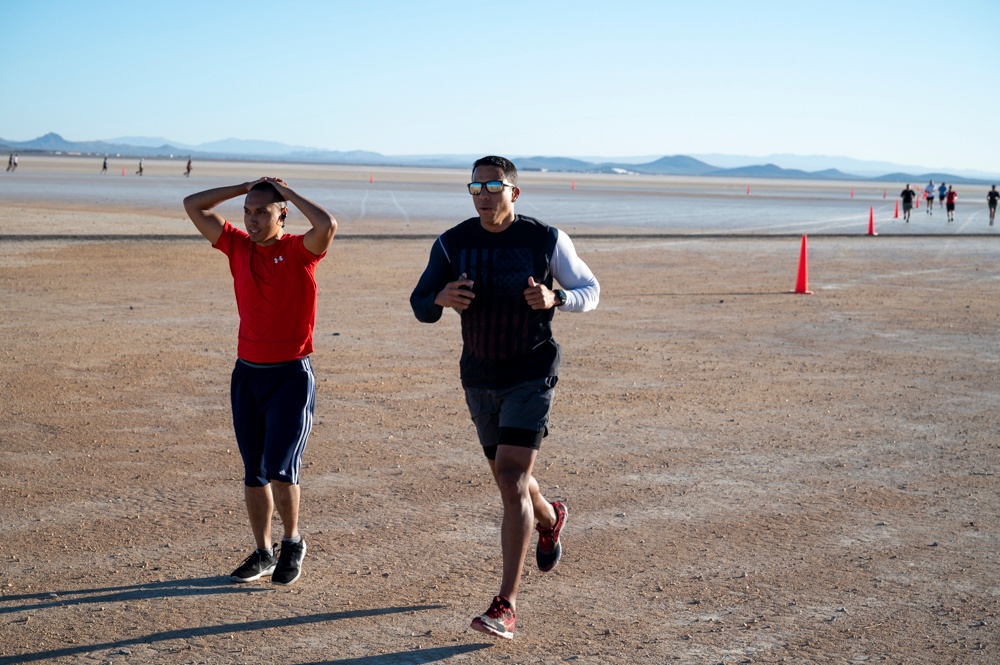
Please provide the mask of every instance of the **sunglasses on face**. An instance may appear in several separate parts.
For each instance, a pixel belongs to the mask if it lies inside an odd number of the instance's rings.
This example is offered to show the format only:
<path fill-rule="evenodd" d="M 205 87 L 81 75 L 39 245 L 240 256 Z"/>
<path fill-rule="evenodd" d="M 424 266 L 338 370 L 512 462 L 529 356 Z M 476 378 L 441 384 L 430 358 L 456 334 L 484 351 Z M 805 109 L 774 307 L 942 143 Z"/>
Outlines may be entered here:
<path fill-rule="evenodd" d="M 484 185 L 488 193 L 498 193 L 502 191 L 504 187 L 509 187 L 514 188 L 514 185 L 498 180 L 492 180 L 494 181 L 482 182 L 472 182 L 467 185 L 470 194 L 475 196 L 481 194 Z"/>

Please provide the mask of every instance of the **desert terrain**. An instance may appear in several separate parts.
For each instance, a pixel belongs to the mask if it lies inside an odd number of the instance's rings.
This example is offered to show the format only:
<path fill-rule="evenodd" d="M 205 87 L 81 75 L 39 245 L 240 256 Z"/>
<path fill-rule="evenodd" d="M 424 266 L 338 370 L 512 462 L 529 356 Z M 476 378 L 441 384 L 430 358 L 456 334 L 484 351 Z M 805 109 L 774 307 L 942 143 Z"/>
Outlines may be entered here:
<path fill-rule="evenodd" d="M 994 237 L 808 237 L 809 295 L 792 294 L 801 255 L 798 236 L 714 237 L 581 233 L 573 239 L 602 284 L 601 307 L 589 314 L 556 314 L 555 329 L 565 357 L 548 437 L 535 470 L 544 494 L 570 506 L 561 565 L 544 575 L 526 563 L 515 640 L 497 643 L 467 627 L 486 608 L 499 583 L 499 498 L 478 446 L 458 382 L 459 326 L 451 311 L 435 326 L 417 323 L 407 302 L 436 234 L 460 219 L 424 222 L 401 234 L 393 219 L 367 220 L 362 234 L 345 218 L 333 247 L 316 271 L 320 292 L 313 361 L 319 384 L 316 420 L 303 465 L 302 528 L 309 547 L 302 578 L 291 587 L 231 583 L 227 575 L 253 547 L 242 502 L 242 468 L 231 430 L 228 384 L 236 346 L 237 316 L 226 259 L 185 225 L 181 206 L 72 204 L 26 196 L 0 209 L 0 663 L 272 663 L 369 665 L 407 663 L 991 663 L 1000 661 L 1000 496 L 997 473 L 1000 454 L 1000 242 Z M 194 191 L 213 184 L 174 176 L 169 187 Z M 243 166 L 219 169 L 219 177 L 242 177 Z"/>

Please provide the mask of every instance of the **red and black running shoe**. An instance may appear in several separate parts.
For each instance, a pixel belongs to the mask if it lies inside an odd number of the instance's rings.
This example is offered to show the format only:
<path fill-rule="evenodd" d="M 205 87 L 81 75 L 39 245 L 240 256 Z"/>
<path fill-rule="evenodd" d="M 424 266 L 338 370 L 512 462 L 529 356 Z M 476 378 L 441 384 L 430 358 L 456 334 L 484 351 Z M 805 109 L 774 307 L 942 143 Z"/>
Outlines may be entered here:
<path fill-rule="evenodd" d="M 505 639 L 513 639 L 516 616 L 514 611 L 507 599 L 497 595 L 493 600 L 488 610 L 483 614 L 473 619 L 470 627 L 480 632 L 493 636 Z"/>
<path fill-rule="evenodd" d="M 552 527 L 546 528 L 536 525 L 539 536 L 536 552 L 536 561 L 539 569 L 544 572 L 552 570 L 558 563 L 561 557 L 562 551 L 560 540 L 560 533 L 565 523 L 568 513 L 566 506 L 562 502 L 553 501 L 552 505 L 556 515 L 556 522 Z"/>

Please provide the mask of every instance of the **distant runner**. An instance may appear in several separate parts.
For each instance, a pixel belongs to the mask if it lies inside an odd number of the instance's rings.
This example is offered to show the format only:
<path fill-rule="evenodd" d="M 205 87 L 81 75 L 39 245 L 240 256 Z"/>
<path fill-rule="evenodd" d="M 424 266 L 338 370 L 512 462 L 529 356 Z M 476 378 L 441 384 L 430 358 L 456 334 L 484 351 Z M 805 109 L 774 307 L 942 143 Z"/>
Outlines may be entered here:
<path fill-rule="evenodd" d="M 952 186 L 949 185 L 946 196 L 946 206 L 949 223 L 954 222 L 954 214 L 957 197 L 957 192 L 955 192 Z"/>
<path fill-rule="evenodd" d="M 995 183 L 987 195 L 987 199 L 989 210 L 989 217 L 990 221 L 988 225 L 993 226 L 998 203 L 1000 199 L 1000 192 L 998 192 Z"/>
<path fill-rule="evenodd" d="M 910 215 L 916 195 L 916 193 L 908 183 L 900 195 L 902 201 L 904 217 L 906 223 L 910 222 Z"/>

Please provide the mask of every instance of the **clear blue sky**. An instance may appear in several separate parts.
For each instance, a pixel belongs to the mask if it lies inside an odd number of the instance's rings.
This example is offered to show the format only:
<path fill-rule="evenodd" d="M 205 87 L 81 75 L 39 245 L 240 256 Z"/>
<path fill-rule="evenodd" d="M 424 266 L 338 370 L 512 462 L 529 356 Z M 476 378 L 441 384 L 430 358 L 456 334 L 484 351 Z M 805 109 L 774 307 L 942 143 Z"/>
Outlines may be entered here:
<path fill-rule="evenodd" d="M 1000 113 L 1000 8 L 991 0 L 839 2 L 613 1 L 318 1 L 304 2 L 2 0 L 0 7 L 5 56 L 0 61 L 0 137 L 25 141 L 52 131 L 74 141 L 131 136 L 163 137 L 190 145 L 228 138 L 270 140 L 336 150 L 368 149 L 386 154 L 503 153 L 514 155 L 625 156 L 707 153 L 833 155 L 942 168 L 1000 171 L 996 126 Z"/>

